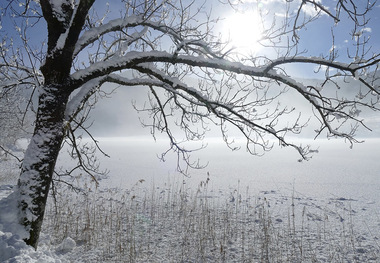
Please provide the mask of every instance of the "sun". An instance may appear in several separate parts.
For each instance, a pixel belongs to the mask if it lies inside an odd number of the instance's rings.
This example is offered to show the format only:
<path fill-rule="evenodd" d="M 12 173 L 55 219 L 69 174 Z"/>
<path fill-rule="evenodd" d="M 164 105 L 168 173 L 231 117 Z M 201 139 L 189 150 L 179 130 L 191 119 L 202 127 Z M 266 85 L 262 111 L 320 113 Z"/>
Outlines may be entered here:
<path fill-rule="evenodd" d="M 248 11 L 243 13 L 241 12 L 236 12 L 227 16 L 223 24 L 223 28 L 222 32 L 224 40 L 229 42 L 231 46 L 244 52 L 256 53 L 261 47 L 259 40 L 262 39 L 262 35 L 263 30 L 262 21 L 260 15 L 257 11 Z"/>

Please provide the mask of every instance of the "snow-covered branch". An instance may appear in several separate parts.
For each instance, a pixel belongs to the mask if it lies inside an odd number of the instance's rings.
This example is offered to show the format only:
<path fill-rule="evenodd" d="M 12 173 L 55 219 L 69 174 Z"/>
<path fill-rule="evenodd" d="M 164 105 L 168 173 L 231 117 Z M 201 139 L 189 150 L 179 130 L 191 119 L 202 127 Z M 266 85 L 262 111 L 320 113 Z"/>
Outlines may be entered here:
<path fill-rule="evenodd" d="M 130 27 L 134 27 L 140 25 L 144 19 L 142 17 L 133 15 L 125 18 L 121 18 L 112 20 L 105 24 L 100 26 L 91 28 L 83 33 L 76 43 L 74 51 L 74 57 L 78 55 L 79 52 L 92 43 L 97 40 L 102 36 L 110 32 L 120 31 L 126 28 Z"/>
<path fill-rule="evenodd" d="M 80 87 L 79 91 L 68 101 L 65 112 L 65 120 L 69 122 L 82 110 L 85 103 L 95 92 L 105 80 L 104 76 L 103 78 L 96 78 L 89 81 Z"/>

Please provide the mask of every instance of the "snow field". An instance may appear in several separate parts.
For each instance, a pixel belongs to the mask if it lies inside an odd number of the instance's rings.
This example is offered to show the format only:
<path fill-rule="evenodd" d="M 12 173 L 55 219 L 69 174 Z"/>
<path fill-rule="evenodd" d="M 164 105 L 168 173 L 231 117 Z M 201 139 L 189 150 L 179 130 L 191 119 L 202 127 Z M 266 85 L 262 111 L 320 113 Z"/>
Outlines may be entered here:
<path fill-rule="evenodd" d="M 316 159 L 309 165 L 315 165 L 318 169 L 305 168 L 304 174 L 308 172 L 306 180 L 312 180 L 306 186 L 299 178 L 292 188 L 281 182 L 287 173 L 298 171 L 280 164 L 282 174 L 273 184 L 262 183 L 263 178 L 255 178 L 248 184 L 242 173 L 252 169 L 243 165 L 239 171 L 236 166 L 232 171 L 223 166 L 211 172 L 208 177 L 194 176 L 191 181 L 176 174 L 163 180 L 161 176 L 151 182 L 148 176 L 156 171 L 142 170 L 146 166 L 137 162 L 145 153 L 132 155 L 121 153 L 115 156 L 127 156 L 131 164 L 122 159 L 106 165 L 117 169 L 97 187 L 83 176 L 78 176 L 67 182 L 78 187 L 76 192 L 69 189 L 67 185 L 55 182 L 48 204 L 38 250 L 27 247 L 19 238 L 0 226 L 0 262 L 9 263 L 53 262 L 57 263 L 74 262 L 380 262 L 380 221 L 376 174 L 377 168 L 368 156 L 353 156 L 339 155 L 341 159 L 334 157 L 334 177 L 324 173 L 333 167 Z M 18 175 L 18 164 L 4 161 L 0 166 L 0 199 L 11 194 Z M 267 165 L 264 157 L 252 164 L 256 168 L 255 173 L 264 175 L 270 179 L 265 171 L 260 169 L 260 164 Z M 372 148 L 363 150 L 370 156 L 378 149 L 377 144 L 369 143 Z M 339 160 L 355 160 L 359 168 L 351 167 L 352 161 L 339 164 Z M 240 163 L 249 164 L 240 156 L 236 156 Z M 240 175 L 241 179 L 233 178 L 230 174 Z M 145 180 L 141 179 L 143 173 L 147 173 Z M 135 151 L 136 147 L 124 147 Z M 217 155 L 216 159 L 227 160 Z M 127 185 L 119 178 L 125 178 Z M 0 216 L 5 211 L 0 208 Z M 345 181 L 338 180 L 340 175 Z M 154 167 L 158 174 L 159 169 Z"/>
<path fill-rule="evenodd" d="M 76 262 L 125 262 L 379 262 L 380 247 L 377 240 L 379 232 L 375 229 L 363 230 L 360 226 L 361 215 L 352 207 L 354 200 L 340 199 L 319 200 L 303 197 L 298 197 L 296 192 L 284 193 L 273 191 L 265 191 L 256 196 L 251 196 L 248 190 L 233 189 L 229 192 L 211 189 L 207 182 L 201 182 L 197 189 L 190 190 L 180 181 L 170 183 L 163 187 L 145 187 L 143 180 L 128 190 L 114 189 L 100 190 L 85 184 L 82 192 L 74 193 L 62 185 L 57 188 L 55 203 L 51 197 L 45 221 L 43 232 L 51 235 L 51 245 L 66 258 L 75 257 Z"/>

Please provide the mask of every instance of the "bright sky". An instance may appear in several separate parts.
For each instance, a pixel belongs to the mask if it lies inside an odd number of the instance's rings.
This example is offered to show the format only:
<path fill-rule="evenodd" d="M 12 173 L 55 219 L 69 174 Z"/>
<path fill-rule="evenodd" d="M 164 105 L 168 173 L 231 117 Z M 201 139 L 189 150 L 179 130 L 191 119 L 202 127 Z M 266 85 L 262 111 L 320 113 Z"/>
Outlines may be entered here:
<path fill-rule="evenodd" d="M 269 43 L 265 39 L 265 30 L 269 28 L 274 21 L 277 27 L 282 24 L 286 16 L 294 19 L 301 0 L 292 1 L 288 7 L 285 0 L 245 0 L 243 4 L 237 7 L 237 11 L 230 11 L 222 13 L 226 18 L 221 22 L 222 28 L 221 30 L 225 38 L 231 40 L 231 46 L 244 52 L 251 53 L 255 55 L 266 55 L 270 56 L 274 55 L 273 49 L 264 47 L 258 43 L 265 44 Z M 379 54 L 380 44 L 380 3 L 376 3 L 373 11 L 365 16 L 369 20 L 368 24 L 354 32 L 354 25 L 342 11 L 341 21 L 335 25 L 333 19 L 324 13 L 321 18 L 311 23 L 304 29 L 297 32 L 300 37 L 300 43 L 298 51 L 305 51 L 304 56 L 328 56 L 331 49 L 338 50 L 339 59 L 343 62 L 351 62 L 352 60 L 347 58 L 347 50 L 353 57 L 355 53 L 355 49 L 354 45 L 358 39 L 370 38 L 370 42 L 367 47 L 372 46 L 370 54 L 375 53 Z M 297 77 L 304 77 L 306 72 L 310 76 L 310 66 L 307 66 L 295 69 L 290 68 Z M 309 4 L 303 6 L 303 13 L 298 20 L 301 22 L 304 14 L 308 16 L 316 14 L 315 8 Z M 325 1 L 318 1 L 325 5 L 331 13 L 335 14 L 334 9 L 337 1 Z M 359 6 L 359 11 L 362 3 L 367 1 L 355 1 Z M 282 38 L 283 43 L 286 45 L 287 38 Z"/>
<path fill-rule="evenodd" d="M 216 30 L 221 31 L 224 40 L 231 40 L 230 46 L 246 53 L 251 53 L 255 55 L 266 55 L 273 51 L 262 47 L 259 43 L 264 36 L 263 31 L 269 28 L 273 21 L 278 26 L 282 24 L 286 15 L 289 17 L 295 17 L 296 8 L 300 5 L 301 0 L 290 1 L 291 3 L 288 7 L 285 0 L 240 0 L 243 4 L 235 6 L 236 12 L 227 5 L 221 5 L 220 1 L 215 0 L 211 1 L 206 1 L 206 8 L 211 8 L 214 16 L 218 16 L 223 18 L 217 25 Z M 331 25 L 333 25 L 333 19 L 325 15 L 320 19 L 310 24 L 306 28 L 298 32 L 300 37 L 300 47 L 299 51 L 307 50 L 306 55 L 320 56 L 329 54 L 329 50 L 333 47 Z M 340 23 L 333 27 L 334 39 L 334 48 L 340 50 L 341 58 L 345 57 L 347 49 L 352 50 L 355 39 L 352 35 L 353 26 L 352 22 L 348 20 L 346 15 L 342 15 Z M 374 6 L 374 11 L 368 14 L 369 23 L 362 29 L 360 38 L 371 37 L 372 52 L 379 52 L 380 46 L 380 2 Z M 15 26 L 3 18 L 0 27 L 0 35 L 14 36 L 20 28 Z M 29 36 L 33 40 L 34 36 L 37 40 L 35 43 L 39 46 L 42 38 L 48 37 L 40 31 L 46 31 L 44 22 L 39 27 L 31 28 Z M 110 16 L 119 16 L 120 12 L 120 3 L 112 1 L 109 7 L 111 12 Z M 100 17 L 107 8 L 104 1 L 96 1 L 97 13 Z M 319 0 L 325 6 L 335 14 L 334 7 L 337 1 L 329 0 Z M 308 3 L 303 9 L 303 14 L 315 14 L 314 8 Z M 262 39 L 261 44 L 268 44 L 268 42 Z M 354 1 L 359 4 L 367 1 Z M 195 3 L 193 11 L 198 7 Z M 282 39 L 286 45 L 285 38 Z M 301 15 L 300 21 L 304 18 Z"/>
<path fill-rule="evenodd" d="M 263 29 L 263 24 L 259 12 L 256 10 L 250 10 L 245 12 L 228 12 L 225 19 L 222 23 L 222 31 L 224 35 L 225 40 L 230 41 L 232 46 L 239 50 L 243 50 L 246 52 L 250 52 L 259 53 L 260 47 L 259 41 L 262 36 Z"/>
<path fill-rule="evenodd" d="M 244 41 L 249 43 L 258 40 L 262 37 L 261 33 L 263 30 L 263 22 L 266 29 L 272 22 L 274 16 L 277 23 L 281 23 L 283 18 L 287 15 L 287 7 L 284 0 L 268 0 L 264 1 L 256 0 L 249 1 L 242 1 L 246 3 L 240 6 L 238 12 L 225 12 L 226 17 L 225 24 L 226 30 L 230 32 L 232 40 L 236 44 L 245 45 Z M 331 40 L 331 34 L 330 27 L 334 24 L 332 18 L 324 14 L 321 19 L 309 25 L 307 30 L 302 30 L 300 33 L 301 37 L 306 36 L 302 40 L 309 50 L 317 50 L 320 45 L 326 43 L 331 44 L 326 40 Z M 341 21 L 334 28 L 337 47 L 347 47 L 347 40 L 349 43 L 353 39 L 348 35 L 353 33 L 353 24 L 348 20 L 346 15 L 342 12 Z M 380 43 L 380 31 L 378 26 L 380 15 L 380 3 L 375 7 L 373 12 L 370 13 L 365 17 L 371 21 L 365 26 L 363 37 L 371 35 L 375 43 Z M 294 17 L 301 0 L 297 1 L 291 1 L 292 5 L 289 6 L 288 17 Z M 304 14 L 311 15 L 317 14 L 315 10 L 309 3 L 302 8 Z M 331 12 L 335 14 L 334 7 L 336 1 L 326 1 L 321 1 Z M 358 3 L 367 1 L 355 1 Z M 260 18 L 260 13 L 264 15 Z M 302 22 L 302 15 L 300 19 Z"/>

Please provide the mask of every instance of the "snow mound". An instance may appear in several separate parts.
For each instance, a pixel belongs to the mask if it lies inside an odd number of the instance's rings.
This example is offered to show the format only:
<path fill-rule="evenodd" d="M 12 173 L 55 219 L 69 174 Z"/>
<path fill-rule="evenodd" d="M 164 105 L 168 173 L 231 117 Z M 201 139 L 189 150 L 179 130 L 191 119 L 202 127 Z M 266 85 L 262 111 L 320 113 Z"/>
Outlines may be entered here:
<path fill-rule="evenodd" d="M 44 248 L 38 251 L 26 244 L 22 239 L 29 235 L 19 223 L 19 217 L 16 209 L 17 205 L 17 196 L 18 192 L 15 191 L 0 200 L 0 262 L 5 263 L 61 263 L 63 262 L 52 254 L 50 250 Z M 0 186 L 0 192 L 8 191 L 16 187 Z M 4 196 L 3 192 L 0 196 Z"/>
<path fill-rule="evenodd" d="M 71 251 L 76 247 L 76 243 L 72 238 L 68 237 L 67 236 L 57 248 L 57 252 L 63 253 L 63 254 Z"/>
<path fill-rule="evenodd" d="M 0 231 L 0 262 L 4 262 L 19 255 L 21 250 L 26 249 L 27 249 L 27 245 L 21 240 L 19 240 L 17 236 L 9 232 L 5 232 Z"/>
<path fill-rule="evenodd" d="M 22 239 L 28 237 L 29 234 L 24 230 L 26 229 L 17 222 L 21 221 L 19 219 L 17 208 L 18 193 L 19 192 L 15 191 L 11 193 L 11 194 L 4 198 L 0 200 L 0 231 L 5 232 L 10 232 L 18 236 Z"/>
<path fill-rule="evenodd" d="M 64 262 L 59 259 L 54 258 L 50 251 L 47 250 L 37 251 L 33 248 L 27 245 L 23 240 L 19 238 L 20 237 L 9 232 L 4 232 L 0 231 L 0 262 L 7 263 L 60 263 Z"/>

